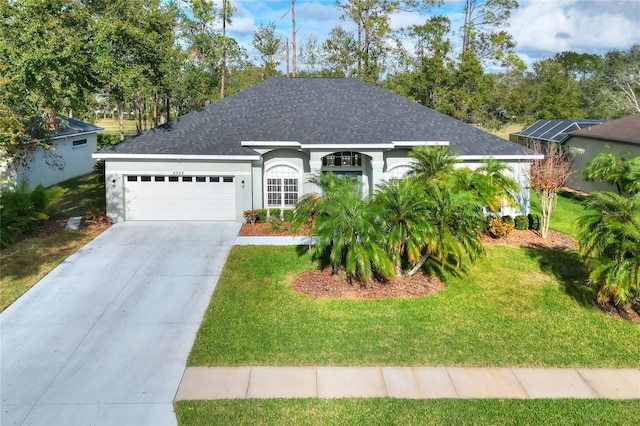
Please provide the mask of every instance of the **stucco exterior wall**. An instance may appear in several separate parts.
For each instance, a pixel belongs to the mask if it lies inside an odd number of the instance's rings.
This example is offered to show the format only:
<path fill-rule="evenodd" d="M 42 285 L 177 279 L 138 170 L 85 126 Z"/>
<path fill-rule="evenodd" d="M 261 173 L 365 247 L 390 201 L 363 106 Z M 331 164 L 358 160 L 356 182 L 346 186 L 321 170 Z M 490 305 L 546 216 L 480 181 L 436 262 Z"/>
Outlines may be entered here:
<path fill-rule="evenodd" d="M 97 148 L 97 133 L 91 133 L 66 137 L 53 140 L 52 149 L 48 151 L 40 149 L 32 153 L 31 161 L 25 166 L 19 166 L 16 171 L 16 180 L 18 184 L 26 180 L 31 188 L 41 184 L 46 187 L 51 186 L 75 177 L 90 173 L 93 169 L 96 160 L 91 157 Z M 86 139 L 86 143 L 74 145 L 74 141 L 78 142 Z"/>
<path fill-rule="evenodd" d="M 573 172 L 567 182 L 567 186 L 574 189 L 586 192 L 601 191 L 609 191 L 618 192 L 615 186 L 600 182 L 587 182 L 582 178 L 582 174 L 587 162 L 603 151 L 609 151 L 616 154 L 623 152 L 630 152 L 632 157 L 640 156 L 640 145 L 597 139 L 571 136 L 564 145 L 565 151 L 573 155 Z"/>
<path fill-rule="evenodd" d="M 237 221 L 244 221 L 242 214 L 245 210 L 252 209 L 252 167 L 251 162 L 241 161 L 215 161 L 177 160 L 173 161 L 145 160 L 124 160 L 110 159 L 106 162 L 105 173 L 105 178 L 107 209 L 107 216 L 116 222 L 125 220 L 125 176 L 141 174 L 164 176 L 179 175 L 204 176 L 217 174 L 235 177 L 235 185 Z"/>

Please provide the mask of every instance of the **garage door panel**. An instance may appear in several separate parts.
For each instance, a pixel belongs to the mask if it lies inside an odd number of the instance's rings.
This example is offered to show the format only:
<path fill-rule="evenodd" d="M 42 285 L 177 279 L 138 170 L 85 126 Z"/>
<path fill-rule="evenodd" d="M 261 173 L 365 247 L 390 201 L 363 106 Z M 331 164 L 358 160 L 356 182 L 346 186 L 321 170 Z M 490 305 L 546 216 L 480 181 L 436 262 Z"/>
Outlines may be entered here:
<path fill-rule="evenodd" d="M 223 177 L 216 177 L 208 176 L 204 182 L 196 181 L 196 177 L 182 177 L 177 181 L 169 181 L 168 176 L 164 179 L 152 177 L 150 181 L 142 181 L 139 175 L 134 182 L 129 176 L 125 180 L 125 200 L 126 220 L 236 220 L 235 201 L 235 183 L 231 181 L 225 182 Z"/>

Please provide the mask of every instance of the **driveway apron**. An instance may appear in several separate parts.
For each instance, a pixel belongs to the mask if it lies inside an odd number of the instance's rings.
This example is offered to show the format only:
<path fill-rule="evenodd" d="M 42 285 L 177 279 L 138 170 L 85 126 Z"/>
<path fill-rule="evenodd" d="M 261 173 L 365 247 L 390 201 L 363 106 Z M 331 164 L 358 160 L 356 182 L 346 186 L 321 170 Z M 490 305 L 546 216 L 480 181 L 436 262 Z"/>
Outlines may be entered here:
<path fill-rule="evenodd" d="M 232 222 L 127 222 L 116 224 L 62 263 L 0 315 L 1 401 L 0 425 L 176 425 L 172 402 L 184 371 L 188 354 L 216 283 L 240 225 Z"/>

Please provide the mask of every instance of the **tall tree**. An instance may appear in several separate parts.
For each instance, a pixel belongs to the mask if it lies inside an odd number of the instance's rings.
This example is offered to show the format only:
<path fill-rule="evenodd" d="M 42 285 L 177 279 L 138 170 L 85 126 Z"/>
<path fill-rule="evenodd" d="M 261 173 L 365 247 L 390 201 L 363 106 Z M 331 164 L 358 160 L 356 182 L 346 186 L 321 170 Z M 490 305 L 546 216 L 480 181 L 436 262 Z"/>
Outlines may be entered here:
<path fill-rule="evenodd" d="M 282 39 L 276 32 L 276 26 L 273 22 L 266 25 L 261 25 L 255 30 L 253 40 L 253 45 L 259 53 L 262 63 L 262 73 L 261 77 L 263 80 L 276 74 L 282 47 Z"/>
<path fill-rule="evenodd" d="M 627 112 L 640 112 L 640 44 L 635 44 L 627 51 L 614 50 L 606 53 L 604 57 L 604 66 L 601 72 L 602 79 L 618 91 L 622 93 L 627 103 Z"/>
<path fill-rule="evenodd" d="M 356 37 L 358 77 L 371 82 L 378 83 L 383 72 L 387 49 L 385 44 L 385 40 L 391 31 L 390 22 L 390 15 L 401 10 L 408 11 L 425 11 L 435 4 L 441 3 L 437 0 L 336 0 L 336 4 L 343 12 L 343 19 L 353 21 L 357 27 Z"/>
<path fill-rule="evenodd" d="M 349 77 L 355 74 L 356 71 L 355 66 L 357 62 L 357 47 L 354 35 L 346 31 L 340 27 L 334 27 L 329 33 L 328 38 L 322 43 L 322 50 L 326 56 L 327 66 L 330 72 L 336 73 L 344 77 Z"/>
<path fill-rule="evenodd" d="M 475 51 L 481 61 L 496 62 L 504 66 L 514 62 L 519 63 L 521 62 L 513 52 L 515 45 L 512 36 L 503 29 L 508 26 L 508 19 L 512 10 L 518 7 L 518 2 L 514 0 L 465 0 L 463 9 L 464 17 L 464 23 L 462 29 L 462 44 L 463 52 Z"/>
<path fill-rule="evenodd" d="M 235 9 L 231 4 L 229 0 L 222 0 L 222 5 L 220 15 L 222 22 L 222 56 L 221 60 L 220 93 L 220 97 L 221 99 L 225 97 L 225 80 L 227 69 L 227 50 L 228 42 L 226 34 L 226 25 L 232 23 L 232 16 Z"/>
<path fill-rule="evenodd" d="M 48 131 L 56 126 L 56 117 L 58 112 L 70 115 L 75 111 L 86 109 L 89 97 L 99 84 L 94 72 L 93 21 L 89 10 L 83 3 L 71 0 L 19 0 L 14 2 L 1 2 L 0 7 L 0 17 L 3 23 L 0 35 L 0 59 L 3 83 L 0 87 L 0 95 L 6 107 L 13 111 L 12 115 L 21 121 L 28 120 L 38 113 L 43 117 L 42 123 Z"/>

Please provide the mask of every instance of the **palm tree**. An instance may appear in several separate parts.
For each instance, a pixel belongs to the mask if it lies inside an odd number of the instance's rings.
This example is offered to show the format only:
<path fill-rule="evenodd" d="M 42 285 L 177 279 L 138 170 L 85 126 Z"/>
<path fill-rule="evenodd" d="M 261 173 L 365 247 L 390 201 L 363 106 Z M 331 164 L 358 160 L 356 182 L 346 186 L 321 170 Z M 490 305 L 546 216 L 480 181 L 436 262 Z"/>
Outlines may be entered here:
<path fill-rule="evenodd" d="M 600 180 L 616 186 L 619 196 L 625 191 L 635 193 L 640 189 L 640 185 L 635 177 L 640 176 L 640 157 L 630 158 L 630 153 L 626 152 L 615 154 L 611 152 L 602 152 L 587 162 L 583 174 L 584 180 L 591 181 Z"/>
<path fill-rule="evenodd" d="M 402 275 L 402 265 L 405 260 L 413 268 L 421 258 L 423 249 L 429 241 L 435 238 L 435 229 L 430 210 L 430 204 L 423 187 L 407 177 L 400 180 L 395 180 L 381 184 L 375 195 L 374 203 L 381 209 L 384 223 L 383 231 L 386 236 L 386 242 L 388 253 L 394 265 L 394 273 L 397 277 Z"/>
<path fill-rule="evenodd" d="M 420 258 L 408 274 L 413 275 L 424 265 L 433 273 L 440 275 L 445 271 L 458 272 L 462 267 L 465 259 L 473 260 L 484 252 L 480 240 L 480 230 L 484 222 L 484 216 L 481 202 L 472 192 L 459 190 L 454 179 L 448 179 L 443 186 L 434 182 L 426 186 L 426 192 L 435 230 L 434 238 L 428 239 Z"/>
<path fill-rule="evenodd" d="M 495 211 L 506 200 L 510 205 L 514 205 L 516 202 L 515 194 L 519 192 L 520 188 L 517 182 L 508 176 L 507 172 L 511 172 L 514 170 L 509 165 L 493 158 L 483 159 L 483 165 L 476 171 L 487 177 L 490 190 L 486 193 L 479 193 L 480 196 L 491 209 Z"/>
<path fill-rule="evenodd" d="M 587 214 L 578 220 L 580 253 L 587 263 L 590 269 L 589 282 L 598 288 L 598 299 L 601 303 L 611 298 L 617 304 L 627 304 L 631 301 L 640 297 L 640 193 L 630 198 L 626 198 L 611 192 L 594 192 L 585 199 Z"/>
<path fill-rule="evenodd" d="M 420 182 L 427 182 L 433 180 L 440 180 L 449 175 L 453 172 L 455 164 L 459 162 L 456 158 L 456 154 L 451 152 L 449 146 L 417 146 L 408 154 L 416 160 L 412 164 L 412 169 L 410 175 L 417 178 Z"/>
<path fill-rule="evenodd" d="M 363 200 L 361 188 L 355 179 L 341 178 L 332 173 L 325 173 L 312 179 L 323 191 L 323 195 L 312 199 L 308 197 L 303 199 L 293 216 L 297 224 L 306 216 L 313 215 L 311 232 L 319 236 L 313 249 L 315 258 L 327 258 L 334 274 L 344 268 L 349 279 L 357 279 L 366 282 L 377 276 L 388 278 L 393 275 L 393 265 L 387 254 L 384 244 L 384 235 L 380 231 L 382 224 L 380 219 L 381 213 L 376 206 Z"/>

